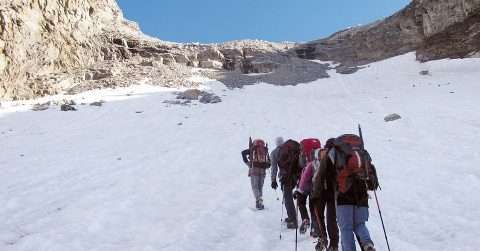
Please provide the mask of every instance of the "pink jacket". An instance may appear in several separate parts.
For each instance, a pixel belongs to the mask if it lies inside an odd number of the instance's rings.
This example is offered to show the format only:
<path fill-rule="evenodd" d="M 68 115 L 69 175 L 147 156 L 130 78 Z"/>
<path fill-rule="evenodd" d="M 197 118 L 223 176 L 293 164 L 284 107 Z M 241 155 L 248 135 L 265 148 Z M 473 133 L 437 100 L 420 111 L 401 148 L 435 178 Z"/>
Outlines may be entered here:
<path fill-rule="evenodd" d="M 312 182 L 314 174 L 314 167 L 313 162 L 309 162 L 306 167 L 302 170 L 301 179 L 300 177 L 299 187 L 298 191 L 302 193 L 303 194 L 309 194 L 312 190 L 313 182 Z"/>

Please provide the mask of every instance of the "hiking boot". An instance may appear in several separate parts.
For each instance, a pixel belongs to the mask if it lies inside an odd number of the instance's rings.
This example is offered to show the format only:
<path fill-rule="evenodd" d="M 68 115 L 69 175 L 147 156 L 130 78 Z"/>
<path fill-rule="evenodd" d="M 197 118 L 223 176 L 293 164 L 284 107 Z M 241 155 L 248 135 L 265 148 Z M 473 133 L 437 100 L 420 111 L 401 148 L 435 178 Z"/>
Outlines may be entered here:
<path fill-rule="evenodd" d="M 376 251 L 376 249 L 375 249 L 373 244 L 372 243 L 368 243 L 364 245 L 363 248 L 364 251 Z"/>
<path fill-rule="evenodd" d="M 338 247 L 335 247 L 332 246 L 328 247 L 327 251 L 339 251 Z"/>
<path fill-rule="evenodd" d="M 296 229 L 298 226 L 296 222 L 294 221 L 289 221 L 291 222 L 287 222 L 287 228 L 290 229 Z"/>
<path fill-rule="evenodd" d="M 259 210 L 263 210 L 264 208 L 263 201 L 262 199 L 258 199 L 256 202 L 256 209 Z"/>
<path fill-rule="evenodd" d="M 287 218 L 284 219 L 285 224 L 286 223 L 293 222 L 293 220 L 291 220 L 291 219 L 287 217 Z"/>
<path fill-rule="evenodd" d="M 322 238 L 319 238 L 317 243 L 315 247 L 315 251 L 326 251 L 327 249 L 327 240 Z"/>
<path fill-rule="evenodd" d="M 305 221 L 304 219 L 300 227 L 300 234 L 305 234 L 310 225 L 309 219 L 305 219 Z"/>
<path fill-rule="evenodd" d="M 312 238 L 318 238 L 320 236 L 318 231 L 314 228 L 311 228 L 310 235 Z"/>

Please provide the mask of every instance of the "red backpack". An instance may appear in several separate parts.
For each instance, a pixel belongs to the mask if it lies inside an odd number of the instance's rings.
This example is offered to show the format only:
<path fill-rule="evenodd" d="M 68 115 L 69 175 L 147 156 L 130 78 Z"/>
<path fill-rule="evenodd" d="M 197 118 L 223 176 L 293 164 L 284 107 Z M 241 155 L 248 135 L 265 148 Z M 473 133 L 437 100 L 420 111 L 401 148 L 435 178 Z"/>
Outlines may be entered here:
<path fill-rule="evenodd" d="M 306 161 L 306 163 L 312 161 L 313 159 L 313 154 L 314 150 L 322 148 L 321 147 L 321 141 L 315 138 L 309 138 L 307 139 L 303 139 L 300 143 L 300 147 L 302 156 Z"/>
<path fill-rule="evenodd" d="M 249 142 L 250 148 L 249 146 L 250 154 L 250 160 L 253 167 L 260 168 L 269 168 L 270 166 L 270 162 L 268 150 L 268 146 L 264 141 L 260 139 L 255 139 L 252 143 L 251 137 Z"/>
<path fill-rule="evenodd" d="M 335 139 L 334 143 L 335 153 L 335 164 L 337 172 L 337 179 L 338 189 L 340 193 L 347 193 L 354 183 L 361 184 L 368 190 L 376 190 L 378 187 L 378 180 L 375 168 L 371 162 L 371 158 L 369 154 L 362 146 L 362 141 L 359 136 L 351 134 L 345 134 Z"/>

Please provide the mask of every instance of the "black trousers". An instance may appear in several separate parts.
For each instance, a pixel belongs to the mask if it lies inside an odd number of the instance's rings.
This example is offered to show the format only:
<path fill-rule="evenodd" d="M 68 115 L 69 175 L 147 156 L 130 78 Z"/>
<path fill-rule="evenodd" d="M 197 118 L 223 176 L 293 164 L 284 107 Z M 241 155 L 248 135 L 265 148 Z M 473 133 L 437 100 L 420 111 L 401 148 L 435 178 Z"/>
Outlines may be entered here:
<path fill-rule="evenodd" d="M 325 200 L 321 198 L 314 201 L 315 207 L 315 214 L 317 218 L 318 224 L 319 234 L 319 238 L 327 240 L 327 233 L 328 231 L 328 236 L 330 240 L 329 242 L 329 246 L 338 247 L 339 239 L 339 231 L 337 223 L 336 214 L 336 205 L 335 200 Z M 326 212 L 326 225 L 325 222 L 325 210 Z"/>
<path fill-rule="evenodd" d="M 286 185 L 282 185 L 283 194 L 284 198 L 284 202 L 287 213 L 289 219 L 295 221 L 293 222 L 297 222 L 297 220 L 295 206 L 293 199 L 293 191 L 294 187 L 288 184 L 284 184 Z"/>
<path fill-rule="evenodd" d="M 297 198 L 297 203 L 302 220 L 303 221 L 306 219 L 310 219 L 311 216 L 311 226 L 315 231 L 319 231 L 318 227 L 317 218 L 315 215 L 315 203 L 312 201 L 311 196 L 308 196 L 308 200 L 309 212 L 307 210 L 307 204 L 306 206 L 307 201 L 307 197 L 306 195 L 302 195 Z M 309 214 L 310 212 L 310 216 L 309 218 Z"/>

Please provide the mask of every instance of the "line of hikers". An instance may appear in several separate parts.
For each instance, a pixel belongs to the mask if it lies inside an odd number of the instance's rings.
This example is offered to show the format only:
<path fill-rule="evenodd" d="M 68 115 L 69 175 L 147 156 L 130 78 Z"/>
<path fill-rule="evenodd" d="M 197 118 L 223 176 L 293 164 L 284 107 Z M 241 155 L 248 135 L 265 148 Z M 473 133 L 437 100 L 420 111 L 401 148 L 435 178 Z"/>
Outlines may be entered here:
<path fill-rule="evenodd" d="M 290 139 L 285 142 L 282 137 L 275 138 L 276 148 L 268 155 L 268 145 L 262 139 L 250 140 L 248 149 L 242 151 L 243 160 L 249 167 L 249 175 L 257 209 L 264 209 L 262 194 L 263 185 L 267 169 L 271 166 L 271 188 L 278 189 L 277 176 L 280 182 L 280 187 L 283 193 L 283 202 L 288 216 L 285 220 L 288 229 L 297 229 L 301 234 L 305 234 L 310 226 L 310 235 L 318 240 L 315 250 L 320 251 L 338 251 L 339 233 L 340 228 L 342 251 L 355 251 L 355 236 L 363 251 L 375 251 L 374 245 L 366 225 L 369 215 L 368 202 L 369 196 L 367 191 L 379 188 L 376 170 L 367 151 L 363 148 L 363 139 L 357 135 L 346 134 L 335 138 L 329 138 L 323 148 L 318 138 L 303 139 L 299 142 Z M 300 211 L 301 223 L 298 229 L 297 211 Z M 293 200 L 297 200 L 297 209 Z M 307 198 L 309 209 L 307 211 Z"/>

